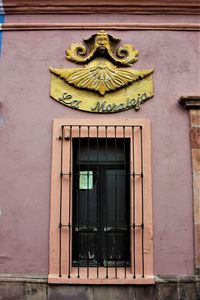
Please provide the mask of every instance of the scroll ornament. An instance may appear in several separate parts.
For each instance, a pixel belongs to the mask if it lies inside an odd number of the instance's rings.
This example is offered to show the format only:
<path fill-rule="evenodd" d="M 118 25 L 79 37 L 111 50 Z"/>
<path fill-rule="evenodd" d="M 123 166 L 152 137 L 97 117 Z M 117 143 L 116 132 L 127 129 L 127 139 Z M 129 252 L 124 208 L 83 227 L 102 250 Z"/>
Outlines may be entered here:
<path fill-rule="evenodd" d="M 116 45 L 120 40 L 108 34 L 103 30 L 98 33 L 93 35 L 88 39 L 84 41 L 87 47 L 81 44 L 73 44 L 66 51 L 66 59 L 78 64 L 85 64 L 85 66 L 80 68 L 55 68 L 49 67 L 52 74 L 51 87 L 51 95 L 54 99 L 67 106 L 86 111 L 104 113 L 117 112 L 132 108 L 138 110 L 142 103 L 153 96 L 153 84 L 152 77 L 153 69 L 147 70 L 135 70 L 127 68 L 137 61 L 138 51 L 131 45 L 125 45 L 116 50 Z"/>

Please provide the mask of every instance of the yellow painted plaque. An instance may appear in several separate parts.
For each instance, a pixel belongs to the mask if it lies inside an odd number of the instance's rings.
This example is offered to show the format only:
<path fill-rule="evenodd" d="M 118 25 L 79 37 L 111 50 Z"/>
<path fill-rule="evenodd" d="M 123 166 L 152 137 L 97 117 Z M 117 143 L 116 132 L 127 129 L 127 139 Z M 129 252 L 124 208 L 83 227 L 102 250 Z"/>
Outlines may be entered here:
<path fill-rule="evenodd" d="M 145 101 L 153 96 L 153 81 L 152 76 L 153 70 L 134 70 L 127 67 L 137 60 L 138 51 L 134 50 L 133 46 L 127 45 L 119 48 L 115 56 L 112 52 L 115 44 L 118 40 L 104 32 L 100 32 L 84 42 L 92 44 L 90 53 L 86 56 L 87 49 L 82 44 L 73 44 L 70 49 L 66 50 L 67 55 L 66 58 L 76 63 L 87 63 L 84 67 L 78 68 L 49 68 L 52 74 L 50 95 L 54 99 L 64 105 L 76 109 L 90 112 L 103 113 L 111 113 L 118 112 L 129 109 L 133 109 L 138 110 Z"/>

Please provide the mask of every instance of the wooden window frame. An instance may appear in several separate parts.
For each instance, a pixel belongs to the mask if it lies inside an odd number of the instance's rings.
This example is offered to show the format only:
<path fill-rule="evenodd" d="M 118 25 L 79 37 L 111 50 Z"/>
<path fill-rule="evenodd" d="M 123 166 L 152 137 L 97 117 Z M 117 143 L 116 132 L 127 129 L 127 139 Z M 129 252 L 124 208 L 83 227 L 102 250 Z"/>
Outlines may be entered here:
<path fill-rule="evenodd" d="M 78 284 L 155 284 L 153 273 L 153 253 L 152 230 L 152 187 L 151 164 L 151 147 L 150 124 L 149 120 L 139 119 L 117 119 L 101 119 L 97 120 L 91 119 L 55 119 L 53 125 L 52 156 L 51 191 L 50 222 L 50 243 L 49 270 L 48 283 Z M 77 275 L 77 267 L 72 267 L 72 253 L 70 231 L 66 225 L 60 232 L 60 208 L 61 210 L 61 223 L 66 224 L 71 223 L 72 213 L 72 203 L 70 177 L 61 176 L 61 167 L 64 173 L 69 174 L 70 167 L 69 164 L 71 154 L 69 139 L 77 136 L 77 131 L 76 129 L 69 132 L 69 126 L 83 126 L 81 137 L 87 137 L 87 132 L 86 125 L 91 127 L 90 137 L 97 137 L 95 127 L 100 126 L 122 126 L 135 126 L 134 139 L 130 130 L 126 130 L 125 138 L 130 138 L 131 150 L 130 165 L 130 172 L 135 174 L 143 172 L 144 176 L 136 176 L 133 185 L 133 180 L 130 181 L 130 189 L 131 193 L 130 202 L 130 217 L 131 223 L 140 224 L 142 211 L 141 202 L 141 194 L 143 193 L 144 222 L 143 231 L 143 246 L 141 240 L 142 236 L 141 229 L 136 227 L 130 229 L 130 239 L 131 265 L 126 272 L 126 276 L 124 276 L 124 268 L 118 268 L 117 277 L 115 276 L 113 268 L 109 268 L 109 278 L 106 278 L 106 272 L 105 267 L 100 267 L 98 277 L 94 268 L 89 268 L 89 278 L 87 272 L 86 267 L 81 267 L 79 277 Z M 60 182 L 62 179 L 62 199 L 66 199 L 62 203 L 62 210 L 60 206 Z M 105 133 L 103 129 L 99 131 L 99 138 L 105 138 Z M 120 138 L 123 136 L 119 129 L 115 137 Z M 61 142 L 64 147 L 62 161 L 61 158 Z M 143 166 L 143 170 L 141 170 L 141 150 L 142 148 Z M 143 247 L 143 265 L 141 264 L 142 256 L 141 247 Z M 108 136 L 113 138 L 113 132 L 111 131 Z M 133 208 L 135 200 L 135 212 L 133 215 Z M 60 233 L 61 231 L 62 245 L 60 242 Z M 133 233 L 135 236 L 135 244 L 134 246 Z M 140 128 L 142 128 L 142 139 L 141 137 Z M 63 133 L 63 143 L 61 139 Z"/>

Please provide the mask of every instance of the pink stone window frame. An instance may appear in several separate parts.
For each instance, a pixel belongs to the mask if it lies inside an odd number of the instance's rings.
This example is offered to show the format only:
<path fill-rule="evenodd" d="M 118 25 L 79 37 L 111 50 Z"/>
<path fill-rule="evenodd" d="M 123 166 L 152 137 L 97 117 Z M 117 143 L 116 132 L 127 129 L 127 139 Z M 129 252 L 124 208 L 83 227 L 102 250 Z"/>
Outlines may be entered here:
<path fill-rule="evenodd" d="M 115 121 L 115 119 L 101 119 L 97 120 L 91 119 L 55 119 L 53 123 L 52 156 L 51 189 L 50 224 L 50 243 L 49 270 L 48 283 L 76 284 L 154 284 L 153 267 L 152 214 L 152 187 L 151 164 L 151 145 L 150 124 L 149 120 L 139 119 L 122 119 Z M 61 179 L 60 175 L 61 169 L 61 142 L 58 138 L 62 135 L 61 129 L 63 125 L 69 125 L 75 128 L 71 133 L 71 138 L 79 136 L 75 126 L 82 126 L 81 137 L 88 137 L 86 126 L 91 126 L 90 137 L 97 137 L 97 131 L 94 126 L 114 126 L 138 126 L 142 126 L 142 140 L 139 131 L 136 127 L 134 134 L 134 140 L 133 142 L 131 130 L 126 129 L 125 133 L 125 137 L 130 139 L 131 149 L 131 153 L 130 162 L 130 172 L 141 173 L 141 148 L 143 153 L 143 179 L 141 177 L 135 177 L 135 184 L 131 179 L 130 219 L 132 224 L 135 217 L 135 224 L 141 224 L 142 209 L 141 204 L 141 185 L 143 180 L 144 218 L 144 246 L 143 244 L 144 263 L 142 268 L 142 233 L 141 228 L 131 228 L 130 232 L 131 256 L 131 266 L 126 271 L 126 276 L 124 276 L 124 268 L 117 268 L 117 278 L 113 268 L 108 268 L 109 278 L 106 278 L 106 268 L 101 267 L 97 276 L 96 268 L 89 268 L 89 279 L 87 273 L 87 268 L 80 267 L 80 275 L 77 279 L 77 267 L 72 267 L 71 258 L 72 249 L 71 248 L 72 242 L 68 227 L 63 227 L 61 232 L 62 240 L 61 249 L 60 246 L 60 230 L 59 226 L 60 222 L 60 180 L 63 180 L 63 184 L 62 199 L 66 199 L 62 203 L 62 224 L 67 224 L 71 221 L 72 211 L 68 211 L 72 209 L 72 203 L 69 203 L 70 196 L 70 180 L 67 176 Z M 63 152 L 63 160 L 62 168 L 64 173 L 68 174 L 70 166 L 69 165 L 70 157 L 69 128 L 65 126 L 64 131 Z M 99 129 L 98 138 L 105 137 L 105 130 Z M 117 129 L 116 135 L 117 139 L 123 137 L 123 132 Z M 108 131 L 108 137 L 114 137 L 114 130 Z M 133 214 L 133 208 L 135 200 L 135 214 Z M 135 271 L 133 267 L 133 259 L 135 259 Z M 133 237 L 135 233 L 135 247 Z M 133 171 L 133 160 L 135 165 Z M 135 186 L 135 193 L 132 192 Z M 59 259 L 59 253 L 61 253 L 61 257 Z M 70 278 L 68 276 L 70 269 Z M 134 152 L 132 151 L 134 146 Z"/>

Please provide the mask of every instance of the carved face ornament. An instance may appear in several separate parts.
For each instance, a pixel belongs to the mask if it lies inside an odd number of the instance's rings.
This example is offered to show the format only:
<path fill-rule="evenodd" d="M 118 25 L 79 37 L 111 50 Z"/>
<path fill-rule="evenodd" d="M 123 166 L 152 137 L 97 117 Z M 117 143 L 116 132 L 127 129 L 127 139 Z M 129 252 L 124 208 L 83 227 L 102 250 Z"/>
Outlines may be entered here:
<path fill-rule="evenodd" d="M 98 33 L 95 38 L 95 44 L 94 42 L 95 48 L 99 50 L 100 54 L 104 54 L 106 50 L 106 47 L 109 51 L 109 39 L 108 34 L 100 32 L 102 33 Z"/>

